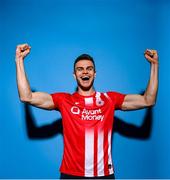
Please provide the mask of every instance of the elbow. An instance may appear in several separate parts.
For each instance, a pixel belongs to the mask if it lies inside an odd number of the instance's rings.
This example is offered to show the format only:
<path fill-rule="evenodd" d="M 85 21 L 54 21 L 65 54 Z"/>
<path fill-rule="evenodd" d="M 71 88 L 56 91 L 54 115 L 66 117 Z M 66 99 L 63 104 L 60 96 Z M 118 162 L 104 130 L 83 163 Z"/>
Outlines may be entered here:
<path fill-rule="evenodd" d="M 156 101 L 154 100 L 149 100 L 146 104 L 147 107 L 153 107 L 156 103 Z"/>
<path fill-rule="evenodd" d="M 20 101 L 23 103 L 27 103 L 28 101 L 26 98 L 20 97 Z"/>
<path fill-rule="evenodd" d="M 20 101 L 23 103 L 29 103 L 30 102 L 30 98 L 22 96 L 20 96 Z"/>
<path fill-rule="evenodd" d="M 156 101 L 156 96 L 150 95 L 144 95 L 145 106 L 147 107 L 151 107 L 155 105 Z"/>

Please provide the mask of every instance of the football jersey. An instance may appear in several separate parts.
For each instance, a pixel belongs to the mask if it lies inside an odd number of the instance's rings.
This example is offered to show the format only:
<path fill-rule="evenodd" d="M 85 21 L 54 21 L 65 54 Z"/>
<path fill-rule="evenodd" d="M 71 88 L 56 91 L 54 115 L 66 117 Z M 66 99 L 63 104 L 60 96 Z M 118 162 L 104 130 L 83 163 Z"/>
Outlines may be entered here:
<path fill-rule="evenodd" d="M 111 152 L 111 144 L 112 132 L 114 117 L 114 109 L 120 109 L 124 99 L 125 95 L 115 92 L 110 92 L 104 93 L 96 92 L 90 96 L 83 96 L 76 92 L 72 94 L 64 93 L 59 93 L 51 94 L 56 110 L 60 111 L 62 118 L 63 129 L 64 149 L 63 157 L 62 162 L 60 169 L 62 173 L 78 176 L 94 177 L 95 176 L 104 176 L 109 175 L 114 173 L 114 169 L 112 161 Z"/>

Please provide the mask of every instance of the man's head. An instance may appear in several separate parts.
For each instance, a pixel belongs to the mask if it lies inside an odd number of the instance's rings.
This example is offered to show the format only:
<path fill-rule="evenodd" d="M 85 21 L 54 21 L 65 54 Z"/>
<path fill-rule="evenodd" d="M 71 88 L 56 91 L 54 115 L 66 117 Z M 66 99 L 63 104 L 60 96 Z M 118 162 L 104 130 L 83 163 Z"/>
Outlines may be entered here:
<path fill-rule="evenodd" d="M 75 67 L 76 63 L 82 60 L 88 60 L 92 62 L 94 67 L 94 71 L 95 69 L 95 63 L 93 59 L 90 55 L 86 54 L 82 54 L 76 58 L 74 62 L 74 73 L 75 71 Z"/>
<path fill-rule="evenodd" d="M 80 88 L 85 91 L 87 91 L 91 89 L 89 88 L 93 88 L 93 84 L 95 76 L 96 76 L 95 63 L 93 59 L 90 55 L 86 54 L 81 54 L 83 55 L 78 56 L 75 61 L 74 64 L 74 78 L 76 79 L 78 86 L 78 88 Z"/>

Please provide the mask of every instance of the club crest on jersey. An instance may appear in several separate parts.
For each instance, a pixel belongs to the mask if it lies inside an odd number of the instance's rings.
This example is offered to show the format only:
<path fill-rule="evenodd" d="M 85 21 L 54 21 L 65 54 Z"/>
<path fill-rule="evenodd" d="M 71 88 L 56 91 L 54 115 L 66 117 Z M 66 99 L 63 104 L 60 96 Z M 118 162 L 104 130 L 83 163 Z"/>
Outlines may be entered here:
<path fill-rule="evenodd" d="M 104 105 L 104 101 L 100 99 L 96 99 L 96 105 L 99 106 L 103 106 Z"/>
<path fill-rule="evenodd" d="M 103 106 L 104 104 L 104 102 L 101 98 L 101 94 L 102 93 L 98 92 L 96 94 L 96 105 L 99 106 Z"/>

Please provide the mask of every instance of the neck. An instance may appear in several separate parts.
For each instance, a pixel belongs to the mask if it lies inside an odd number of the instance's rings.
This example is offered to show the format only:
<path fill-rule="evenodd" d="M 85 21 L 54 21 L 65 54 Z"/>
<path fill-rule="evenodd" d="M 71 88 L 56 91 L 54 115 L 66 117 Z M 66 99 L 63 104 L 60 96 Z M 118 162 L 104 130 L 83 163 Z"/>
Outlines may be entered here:
<path fill-rule="evenodd" d="M 93 87 L 88 90 L 84 90 L 79 87 L 78 86 L 78 91 L 77 91 L 80 95 L 85 96 L 89 96 L 93 95 L 95 91 Z"/>

